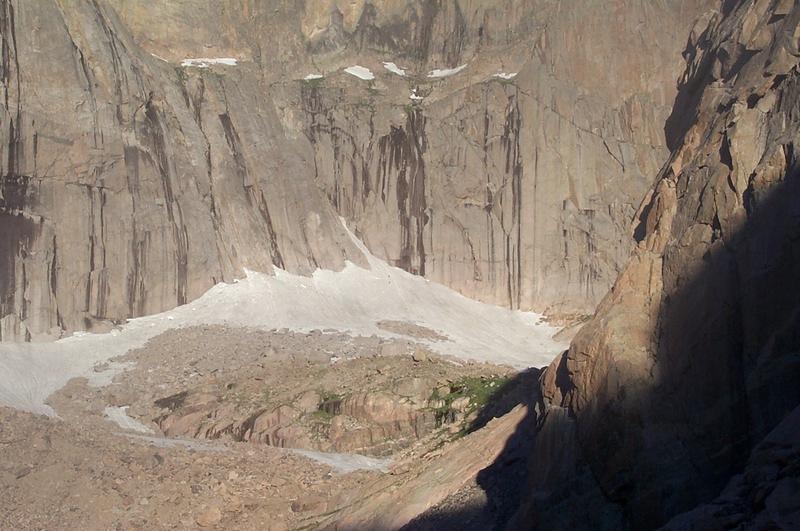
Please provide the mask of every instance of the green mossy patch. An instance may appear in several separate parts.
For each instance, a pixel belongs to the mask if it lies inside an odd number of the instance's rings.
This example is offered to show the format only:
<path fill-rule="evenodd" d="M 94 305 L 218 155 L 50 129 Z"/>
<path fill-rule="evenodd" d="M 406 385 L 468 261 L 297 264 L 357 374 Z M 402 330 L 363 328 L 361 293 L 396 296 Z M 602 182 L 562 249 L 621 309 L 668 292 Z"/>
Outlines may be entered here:
<path fill-rule="evenodd" d="M 445 401 L 440 407 L 433 408 L 436 418 L 437 428 L 454 419 L 456 412 L 452 410 L 452 405 L 455 400 L 464 397 L 469 398 L 469 406 L 464 412 L 466 416 L 486 406 L 498 391 L 502 390 L 509 380 L 508 376 L 485 376 L 475 377 L 469 376 L 460 379 L 450 384 L 450 391 L 444 396 L 440 396 L 439 390 L 434 390 L 430 401 Z"/>

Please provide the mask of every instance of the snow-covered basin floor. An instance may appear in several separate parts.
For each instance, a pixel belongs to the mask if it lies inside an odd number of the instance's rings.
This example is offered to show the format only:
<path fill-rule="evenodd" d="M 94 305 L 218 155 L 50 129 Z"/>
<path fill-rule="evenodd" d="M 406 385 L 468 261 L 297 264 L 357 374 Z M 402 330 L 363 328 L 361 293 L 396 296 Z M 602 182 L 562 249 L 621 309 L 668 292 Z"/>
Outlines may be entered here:
<path fill-rule="evenodd" d="M 446 341 L 425 341 L 435 352 L 463 359 L 507 364 L 519 369 L 548 364 L 566 345 L 551 339 L 558 329 L 540 322 L 540 315 L 491 306 L 464 297 L 452 290 L 389 265 L 373 256 L 356 240 L 368 258 L 370 270 L 348 263 L 342 271 L 317 270 L 310 278 L 279 270 L 273 275 L 248 272 L 246 278 L 231 284 L 219 284 L 191 303 L 160 314 L 133 319 L 119 329 L 106 334 L 79 334 L 51 343 L 0 343 L 0 404 L 36 413 L 54 415 L 54 411 L 44 403 L 48 396 L 62 387 L 72 378 L 84 376 L 94 385 L 107 385 L 115 371 L 94 372 L 95 365 L 142 346 L 151 338 L 173 328 L 207 324 L 307 331 L 315 329 L 333 329 L 356 335 L 398 336 L 377 326 L 380 321 L 391 320 L 412 322 L 435 330 L 450 339 Z M 125 366 L 113 366 L 117 372 Z"/>

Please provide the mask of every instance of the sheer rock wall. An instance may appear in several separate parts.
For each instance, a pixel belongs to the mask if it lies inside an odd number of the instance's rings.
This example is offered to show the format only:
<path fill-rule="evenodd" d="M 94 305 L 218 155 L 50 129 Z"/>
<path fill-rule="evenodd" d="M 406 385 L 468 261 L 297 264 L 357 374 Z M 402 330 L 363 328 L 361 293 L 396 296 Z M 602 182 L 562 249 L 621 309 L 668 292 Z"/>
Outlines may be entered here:
<path fill-rule="evenodd" d="M 662 127 L 674 97 L 679 57 L 693 19 L 709 1 L 614 1 L 573 9 L 550 1 L 490 0 L 336 2 L 171 0 L 1 0 L 0 29 L 3 49 L 0 178 L 0 332 L 2 339 L 46 339 L 77 329 L 102 329 L 109 323 L 164 310 L 195 298 L 216 282 L 234 280 L 247 268 L 268 272 L 273 265 L 298 273 L 364 262 L 336 217 L 342 215 L 373 252 L 399 266 L 488 302 L 556 313 L 591 313 L 630 253 L 629 221 L 668 150 Z M 237 66 L 182 67 L 185 58 L 237 58 Z M 341 72 L 356 63 L 370 67 L 377 79 L 368 82 Z M 449 78 L 427 78 L 430 68 L 467 67 Z M 380 65 L 391 59 L 409 70 L 406 78 L 390 73 Z M 322 72 L 324 79 L 304 82 L 306 74 Z M 510 80 L 494 74 L 520 72 Z M 416 88 L 423 100 L 408 98 Z"/>

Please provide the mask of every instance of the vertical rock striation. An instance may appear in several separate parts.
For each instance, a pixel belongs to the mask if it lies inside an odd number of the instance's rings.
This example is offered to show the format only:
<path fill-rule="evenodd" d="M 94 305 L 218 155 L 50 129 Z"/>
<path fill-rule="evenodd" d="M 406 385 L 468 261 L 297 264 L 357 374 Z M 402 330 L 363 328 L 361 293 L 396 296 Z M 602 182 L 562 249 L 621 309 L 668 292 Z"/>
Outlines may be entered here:
<path fill-rule="evenodd" d="M 546 310 L 551 313 L 590 313 L 610 286 L 630 252 L 629 222 L 668 151 L 662 127 L 669 111 L 680 66 L 679 54 L 694 18 L 709 2 L 665 3 L 616 2 L 582 6 L 580 16 L 546 2 L 421 2 L 382 11 L 368 3 L 360 17 L 331 18 L 331 27 L 316 36 L 336 33 L 339 50 L 377 51 L 407 65 L 409 78 L 398 83 L 397 78 L 373 83 L 367 92 L 326 79 L 306 88 L 297 105 L 305 112 L 305 129 L 315 146 L 317 179 L 340 213 L 351 222 L 373 252 L 397 265 L 450 286 L 472 297 L 516 308 Z M 386 137 L 396 140 L 402 135 L 425 134 L 412 141 L 425 144 L 418 161 L 424 163 L 425 177 L 415 208 L 425 204 L 426 214 L 387 204 L 386 190 L 403 190 L 406 171 L 384 171 Z M 430 68 L 468 66 L 456 76 L 439 81 L 425 76 Z M 416 226 L 420 242 L 410 256 L 405 242 L 409 225 Z M 408 127 L 424 115 L 425 131 Z M 418 100 L 408 100 L 412 88 Z"/>
<path fill-rule="evenodd" d="M 4 0 L 0 5 L 3 61 L 0 172 L 1 249 L 0 332 L 2 339 L 32 339 L 163 310 L 199 296 L 216 282 L 233 280 L 247 268 L 269 271 L 273 265 L 307 273 L 318 267 L 340 268 L 348 258 L 359 262 L 360 256 L 339 223 L 334 211 L 313 184 L 309 145 L 288 139 L 256 72 L 183 69 L 166 63 L 141 51 L 113 10 L 101 2 L 74 0 L 23 2 Z"/>

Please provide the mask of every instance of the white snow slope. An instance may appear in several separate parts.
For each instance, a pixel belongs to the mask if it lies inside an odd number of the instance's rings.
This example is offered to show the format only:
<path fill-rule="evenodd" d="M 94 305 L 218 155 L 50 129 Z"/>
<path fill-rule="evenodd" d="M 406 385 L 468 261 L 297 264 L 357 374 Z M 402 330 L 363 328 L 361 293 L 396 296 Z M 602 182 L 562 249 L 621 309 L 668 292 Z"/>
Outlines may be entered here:
<path fill-rule="evenodd" d="M 120 329 L 107 334 L 78 334 L 52 343 L 0 343 L 0 404 L 51 416 L 55 413 L 45 402 L 48 396 L 62 387 L 72 378 L 84 376 L 94 385 L 107 385 L 113 373 L 124 369 L 124 365 L 113 364 L 107 372 L 94 372 L 95 365 L 145 344 L 147 340 L 169 329 L 204 324 L 219 324 L 274 329 L 287 328 L 300 331 L 329 328 L 357 335 L 399 336 L 378 327 L 377 323 L 384 320 L 409 321 L 435 330 L 450 340 L 426 342 L 433 351 L 463 359 L 508 364 L 516 368 L 547 365 L 567 344 L 551 339 L 558 329 L 541 323 L 537 314 L 509 310 L 477 302 L 435 283 L 393 267 L 376 258 L 353 236 L 354 240 L 369 259 L 370 270 L 349 263 L 342 271 L 317 270 L 310 278 L 278 270 L 275 276 L 251 272 L 243 279 L 232 284 L 219 284 L 195 301 L 164 313 L 131 320 Z"/>

